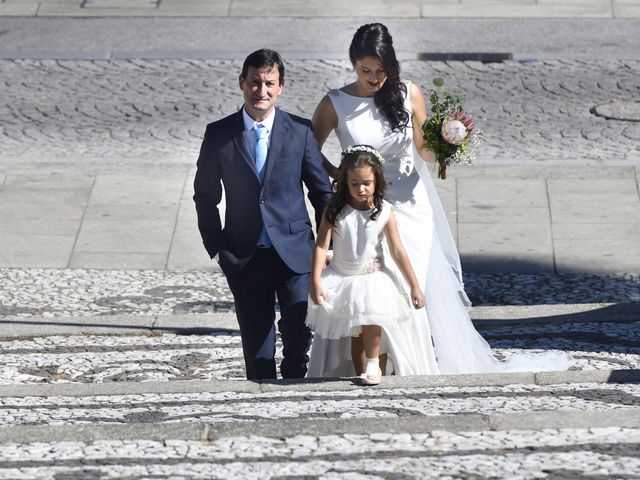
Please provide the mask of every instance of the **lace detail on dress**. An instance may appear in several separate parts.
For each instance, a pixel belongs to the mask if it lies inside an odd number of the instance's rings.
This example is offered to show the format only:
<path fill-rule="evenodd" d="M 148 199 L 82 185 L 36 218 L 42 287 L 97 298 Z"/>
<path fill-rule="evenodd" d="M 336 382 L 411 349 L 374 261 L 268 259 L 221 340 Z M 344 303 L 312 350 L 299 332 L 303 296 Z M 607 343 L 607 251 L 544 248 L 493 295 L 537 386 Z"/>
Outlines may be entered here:
<path fill-rule="evenodd" d="M 402 173 L 409 175 L 413 172 L 415 164 L 414 163 L 413 159 L 413 155 L 409 156 L 403 156 L 400 161 L 399 170 Z"/>
<path fill-rule="evenodd" d="M 340 273 L 346 275 L 366 275 L 383 270 L 384 266 L 384 259 L 377 257 L 354 262 L 339 258 L 333 257 L 330 263 L 330 266 Z"/>

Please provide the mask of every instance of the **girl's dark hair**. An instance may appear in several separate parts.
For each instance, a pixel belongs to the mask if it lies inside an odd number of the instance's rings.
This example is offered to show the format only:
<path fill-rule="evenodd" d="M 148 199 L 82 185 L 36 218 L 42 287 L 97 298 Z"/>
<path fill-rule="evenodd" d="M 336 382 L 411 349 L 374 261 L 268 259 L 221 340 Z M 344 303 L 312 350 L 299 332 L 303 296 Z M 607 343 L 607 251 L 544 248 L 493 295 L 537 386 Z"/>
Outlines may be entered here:
<path fill-rule="evenodd" d="M 343 151 L 341 162 L 338 168 L 336 178 L 333 182 L 334 193 L 327 205 L 325 212 L 326 217 L 330 225 L 335 227 L 337 218 L 344 206 L 349 202 L 350 196 L 348 182 L 348 171 L 354 168 L 371 167 L 374 173 L 375 185 L 373 197 L 373 210 L 370 217 L 373 221 L 377 218 L 381 211 L 384 197 L 384 193 L 387 187 L 387 183 L 384 177 L 384 170 L 383 165 L 377 155 L 368 151 L 358 151 L 358 147 L 367 148 L 375 152 L 374 148 L 367 145 L 358 145 L 351 147 L 348 153 Z"/>
<path fill-rule="evenodd" d="M 355 61 L 368 57 L 377 58 L 382 64 L 387 78 L 380 90 L 374 95 L 374 103 L 388 121 L 393 131 L 403 130 L 408 125 L 410 117 L 404 106 L 404 100 L 407 93 L 407 87 L 400 79 L 400 66 L 397 60 L 391 36 L 386 26 L 380 23 L 372 23 L 361 26 L 354 35 L 349 51 L 351 63 L 355 65 Z"/>

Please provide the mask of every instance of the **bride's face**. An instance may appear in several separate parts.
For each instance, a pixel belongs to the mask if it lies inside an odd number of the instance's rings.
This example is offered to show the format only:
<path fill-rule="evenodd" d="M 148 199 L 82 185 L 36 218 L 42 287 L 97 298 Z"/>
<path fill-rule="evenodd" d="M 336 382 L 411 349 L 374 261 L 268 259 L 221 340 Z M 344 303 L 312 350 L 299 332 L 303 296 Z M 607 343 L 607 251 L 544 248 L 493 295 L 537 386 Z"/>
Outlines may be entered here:
<path fill-rule="evenodd" d="M 387 76 L 382 63 L 378 58 L 368 56 L 361 59 L 355 60 L 354 67 L 357 77 L 357 81 L 358 91 L 364 96 L 373 96 L 383 85 L 387 78 Z"/>

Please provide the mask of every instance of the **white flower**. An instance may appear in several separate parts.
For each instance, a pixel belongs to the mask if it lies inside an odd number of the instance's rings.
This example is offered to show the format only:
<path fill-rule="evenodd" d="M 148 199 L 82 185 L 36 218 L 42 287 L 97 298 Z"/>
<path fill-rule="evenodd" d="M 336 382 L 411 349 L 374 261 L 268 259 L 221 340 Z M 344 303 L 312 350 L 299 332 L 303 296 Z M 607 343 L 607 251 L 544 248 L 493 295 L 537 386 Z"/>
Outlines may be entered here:
<path fill-rule="evenodd" d="M 455 119 L 450 118 L 446 118 L 443 122 L 441 132 L 442 136 L 444 140 L 453 145 L 461 145 L 467 137 L 468 133 L 467 129 L 464 124 L 460 121 Z"/>

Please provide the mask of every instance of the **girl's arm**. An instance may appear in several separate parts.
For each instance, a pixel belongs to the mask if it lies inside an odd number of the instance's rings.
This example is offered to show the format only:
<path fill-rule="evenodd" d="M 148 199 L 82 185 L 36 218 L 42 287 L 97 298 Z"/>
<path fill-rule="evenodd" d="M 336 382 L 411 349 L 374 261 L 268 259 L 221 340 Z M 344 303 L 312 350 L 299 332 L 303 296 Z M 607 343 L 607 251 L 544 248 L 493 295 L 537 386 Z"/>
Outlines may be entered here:
<path fill-rule="evenodd" d="M 327 220 L 325 214 L 322 218 L 315 245 L 312 263 L 311 275 L 310 296 L 312 300 L 316 305 L 320 304 L 320 300 L 325 297 L 325 293 L 320 283 L 321 273 L 325 265 L 328 250 L 330 243 L 332 232 L 331 226 Z"/>
<path fill-rule="evenodd" d="M 318 143 L 320 150 L 330 134 L 337 126 L 338 121 L 336 112 L 331 101 L 327 95 L 320 102 L 316 108 L 311 121 L 314 132 L 314 136 Z M 337 174 L 337 168 L 323 155 L 323 165 L 331 177 L 335 178 Z"/>
<path fill-rule="evenodd" d="M 412 110 L 413 140 L 417 151 L 424 160 L 431 163 L 435 163 L 435 155 L 430 151 L 425 149 L 425 143 L 423 135 L 422 126 L 427 118 L 427 114 L 423 95 L 419 87 L 412 82 L 410 85 L 410 90 L 409 92 Z"/>
<path fill-rule="evenodd" d="M 409 284 L 411 291 L 411 297 L 414 308 L 419 309 L 425 305 L 425 299 L 414 272 L 405 249 L 401 241 L 397 226 L 397 224 L 393 210 L 384 229 L 384 232 L 388 242 L 391 255 Z"/>

